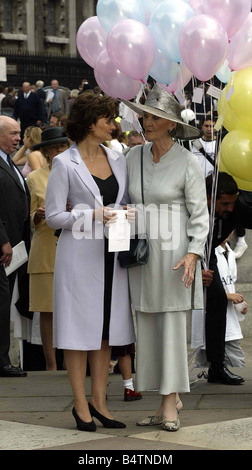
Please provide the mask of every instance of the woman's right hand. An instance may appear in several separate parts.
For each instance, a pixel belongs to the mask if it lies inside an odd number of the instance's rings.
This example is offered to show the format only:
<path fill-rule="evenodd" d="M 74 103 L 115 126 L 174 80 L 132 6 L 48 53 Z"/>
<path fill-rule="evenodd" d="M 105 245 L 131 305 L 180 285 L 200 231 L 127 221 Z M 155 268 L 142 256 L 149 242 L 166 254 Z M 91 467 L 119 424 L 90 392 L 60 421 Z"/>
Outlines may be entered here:
<path fill-rule="evenodd" d="M 94 210 L 94 214 L 93 219 L 104 223 L 104 225 L 108 225 L 116 220 L 117 216 L 115 212 L 112 211 L 114 210 L 110 207 L 105 206 Z"/>
<path fill-rule="evenodd" d="M 45 219 L 45 206 L 41 206 L 43 207 L 39 207 L 35 213 L 34 218 L 34 224 L 37 225 L 41 220 Z"/>

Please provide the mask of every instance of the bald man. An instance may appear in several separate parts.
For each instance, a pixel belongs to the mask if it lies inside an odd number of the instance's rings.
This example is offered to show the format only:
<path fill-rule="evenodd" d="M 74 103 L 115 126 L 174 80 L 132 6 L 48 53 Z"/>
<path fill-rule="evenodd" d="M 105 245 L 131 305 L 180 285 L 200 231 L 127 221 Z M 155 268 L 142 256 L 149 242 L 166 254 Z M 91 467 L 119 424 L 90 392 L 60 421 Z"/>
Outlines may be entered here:
<path fill-rule="evenodd" d="M 9 358 L 10 338 L 10 309 L 11 301 L 15 280 L 18 278 L 19 298 L 15 305 L 20 314 L 29 317 L 29 295 L 28 286 L 27 263 L 23 264 L 19 269 L 7 276 L 4 268 L 8 266 L 12 259 L 12 248 L 24 239 L 28 253 L 30 242 L 29 209 L 30 201 L 29 192 L 24 179 L 22 175 L 12 161 L 10 155 L 17 150 L 20 140 L 20 127 L 17 121 L 7 116 L 0 116 L 0 377 L 22 377 L 28 375 L 23 370 L 12 366 Z"/>
<path fill-rule="evenodd" d="M 31 86 L 29 82 L 24 82 L 22 85 L 22 91 L 19 95 L 15 103 L 14 110 L 14 118 L 20 120 L 21 128 L 21 139 L 22 141 L 25 129 L 30 126 L 39 126 L 42 122 L 43 117 L 42 108 L 41 102 L 39 96 L 35 93 L 31 91 Z"/>
<path fill-rule="evenodd" d="M 53 94 L 53 98 L 50 104 L 49 115 L 53 114 L 57 112 L 61 112 L 65 114 L 67 114 L 69 109 L 68 101 L 66 91 L 61 88 L 59 88 L 59 84 L 58 80 L 54 79 L 51 81 L 51 85 Z"/>

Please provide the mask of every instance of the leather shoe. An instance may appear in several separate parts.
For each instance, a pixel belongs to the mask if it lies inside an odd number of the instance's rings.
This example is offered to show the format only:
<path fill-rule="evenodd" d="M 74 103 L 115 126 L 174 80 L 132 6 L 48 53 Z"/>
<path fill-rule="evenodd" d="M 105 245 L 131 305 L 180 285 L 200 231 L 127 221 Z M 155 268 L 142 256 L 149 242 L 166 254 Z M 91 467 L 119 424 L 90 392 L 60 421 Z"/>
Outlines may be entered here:
<path fill-rule="evenodd" d="M 18 368 L 11 365 L 6 366 L 0 367 L 0 377 L 25 377 L 27 376 L 27 372 L 22 370 L 21 368 Z"/>
<path fill-rule="evenodd" d="M 243 383 L 244 379 L 241 377 L 232 373 L 229 369 L 223 366 L 219 368 L 215 368 L 210 365 L 208 372 L 208 382 L 211 383 L 220 383 L 230 385 L 239 385 Z"/>
<path fill-rule="evenodd" d="M 90 413 L 92 417 L 94 417 L 99 420 L 102 425 L 106 428 L 125 428 L 126 426 L 126 424 L 112 419 L 107 418 L 96 410 L 91 404 L 92 403 L 88 403 Z"/>
<path fill-rule="evenodd" d="M 130 390 L 132 389 L 125 388 L 124 395 L 124 401 L 132 401 L 142 399 L 142 396 L 140 392 L 136 392 L 135 390 Z"/>
<path fill-rule="evenodd" d="M 163 420 L 162 427 L 165 431 L 172 432 L 178 431 L 180 428 L 180 421 L 178 416 L 177 415 L 177 419 L 172 421 L 167 420 Z"/>
<path fill-rule="evenodd" d="M 76 423 L 78 430 L 82 431 L 95 432 L 96 430 L 96 425 L 92 418 L 91 422 L 85 422 L 82 420 L 81 420 L 76 411 L 75 407 L 73 407 L 72 412 L 73 415 L 76 421 Z"/>

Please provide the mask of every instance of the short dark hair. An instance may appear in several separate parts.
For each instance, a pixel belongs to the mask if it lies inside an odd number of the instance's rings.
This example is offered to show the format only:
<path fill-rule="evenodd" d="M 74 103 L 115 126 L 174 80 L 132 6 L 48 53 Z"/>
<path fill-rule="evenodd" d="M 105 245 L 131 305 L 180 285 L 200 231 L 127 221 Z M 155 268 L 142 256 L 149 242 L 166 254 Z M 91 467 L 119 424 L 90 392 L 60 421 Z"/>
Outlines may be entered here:
<path fill-rule="evenodd" d="M 201 118 L 200 123 L 200 127 L 202 127 L 205 122 L 208 121 L 216 122 L 216 118 L 213 116 L 209 114 L 207 114 L 207 115 Z"/>
<path fill-rule="evenodd" d="M 232 176 L 225 172 L 219 172 L 217 178 L 217 186 L 216 199 L 220 199 L 221 195 L 225 194 L 234 195 L 232 194 L 237 194 L 239 190 L 236 182 Z M 213 178 L 213 174 L 210 174 L 206 179 L 206 189 L 207 195 L 211 196 L 212 192 Z"/>
<path fill-rule="evenodd" d="M 90 132 L 90 128 L 92 124 L 96 124 L 99 118 L 115 119 L 118 115 L 119 108 L 117 101 L 113 98 L 107 95 L 102 96 L 93 92 L 92 90 L 87 90 L 79 95 L 74 102 L 72 106 L 67 120 L 66 131 L 67 134 L 70 139 L 75 142 L 79 142 L 86 138 L 86 137 Z"/>

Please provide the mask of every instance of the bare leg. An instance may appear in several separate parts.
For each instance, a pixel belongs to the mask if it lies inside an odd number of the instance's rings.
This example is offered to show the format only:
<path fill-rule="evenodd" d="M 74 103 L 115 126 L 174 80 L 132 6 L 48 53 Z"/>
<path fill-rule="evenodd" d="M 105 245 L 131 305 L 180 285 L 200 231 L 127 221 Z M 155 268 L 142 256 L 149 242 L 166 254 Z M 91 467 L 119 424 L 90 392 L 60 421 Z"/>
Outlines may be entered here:
<path fill-rule="evenodd" d="M 118 357 L 118 362 L 119 366 L 122 376 L 123 380 L 131 379 L 132 375 L 131 358 L 130 354 L 126 354 L 128 355 Z"/>
<path fill-rule="evenodd" d="M 173 395 L 175 394 L 169 394 L 171 395 L 163 396 L 162 395 L 162 400 L 161 404 L 159 408 L 155 414 L 155 416 L 165 416 L 165 413 L 170 413 L 171 411 L 171 407 L 173 410 L 173 399 L 174 401 Z M 183 404 L 180 398 L 178 393 L 176 393 L 175 396 L 175 402 L 177 411 L 179 411 L 183 408 Z M 174 410 L 172 412 L 174 415 Z M 166 397 L 170 397 L 169 399 Z M 166 402 L 167 399 L 167 404 Z M 177 418 L 172 418 L 175 419 Z"/>
<path fill-rule="evenodd" d="M 91 376 L 91 395 L 90 402 L 98 412 L 104 416 L 109 419 L 114 419 L 113 417 L 107 409 L 106 400 L 107 382 L 109 366 L 111 354 L 111 348 L 108 344 L 108 340 L 103 340 L 102 345 L 100 350 L 92 351 L 89 352 L 89 360 Z"/>
<path fill-rule="evenodd" d="M 50 312 L 40 312 L 40 329 L 41 337 L 46 363 L 46 370 L 57 370 L 56 358 L 55 349 L 52 345 L 52 313 Z"/>
<path fill-rule="evenodd" d="M 183 407 L 183 404 L 180 398 L 178 393 L 176 393 L 176 407 L 179 412 Z"/>
<path fill-rule="evenodd" d="M 67 370 L 74 397 L 74 402 L 76 411 L 80 419 L 81 419 L 85 422 L 91 422 L 92 420 L 89 410 L 85 392 L 86 367 L 87 363 L 87 351 L 64 350 L 64 357 Z"/>
<path fill-rule="evenodd" d="M 164 420 L 170 420 L 168 421 L 176 420 L 177 418 L 176 398 L 176 393 L 170 393 L 172 394 L 162 396 L 163 408 L 163 416 Z"/>

